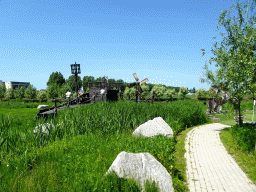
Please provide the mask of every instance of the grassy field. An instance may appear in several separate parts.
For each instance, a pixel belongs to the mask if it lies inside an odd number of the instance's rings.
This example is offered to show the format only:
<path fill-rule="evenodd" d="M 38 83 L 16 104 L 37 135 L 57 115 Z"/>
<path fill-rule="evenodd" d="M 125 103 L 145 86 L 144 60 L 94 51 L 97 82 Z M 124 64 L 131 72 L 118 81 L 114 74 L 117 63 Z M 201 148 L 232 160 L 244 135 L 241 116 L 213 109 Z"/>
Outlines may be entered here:
<path fill-rule="evenodd" d="M 113 172 L 106 177 L 103 176 L 121 151 L 136 153 L 147 152 L 154 156 L 169 172 L 172 178 L 175 191 L 188 191 L 186 175 L 185 140 L 187 132 L 200 125 L 213 123 L 212 119 L 208 119 L 205 112 L 208 108 L 202 101 L 190 100 L 181 100 L 170 102 L 166 104 L 157 103 L 153 104 L 143 102 L 138 105 L 134 102 L 130 103 L 124 100 L 113 103 L 100 102 L 90 105 L 59 111 L 57 117 L 46 121 L 42 119 L 35 121 L 36 114 L 40 111 L 36 108 L 39 104 L 45 104 L 52 106 L 55 102 L 42 103 L 9 104 L 1 103 L 0 120 L 0 191 L 126 191 L 140 191 L 140 186 L 132 179 L 118 178 Z M 256 155 L 254 149 L 256 130 L 251 127 L 242 127 L 234 126 L 235 120 L 226 114 L 216 114 L 215 117 L 221 119 L 221 123 L 233 126 L 234 127 L 220 131 L 220 138 L 227 150 L 231 154 L 251 180 L 256 184 Z M 156 117 L 162 117 L 174 132 L 174 138 L 166 138 L 162 136 L 151 138 L 132 137 L 132 133 L 138 126 Z M 56 125 L 61 124 L 51 129 L 49 136 L 33 135 L 33 130 L 37 126 L 46 122 Z M 252 101 L 243 101 L 242 110 L 253 110 Z M 157 191 L 156 185 L 148 183 L 146 191 Z M 245 113 L 248 122 L 251 117 L 251 113 Z M 227 107 L 223 104 L 223 110 Z M 188 96 L 192 98 L 196 96 Z"/>

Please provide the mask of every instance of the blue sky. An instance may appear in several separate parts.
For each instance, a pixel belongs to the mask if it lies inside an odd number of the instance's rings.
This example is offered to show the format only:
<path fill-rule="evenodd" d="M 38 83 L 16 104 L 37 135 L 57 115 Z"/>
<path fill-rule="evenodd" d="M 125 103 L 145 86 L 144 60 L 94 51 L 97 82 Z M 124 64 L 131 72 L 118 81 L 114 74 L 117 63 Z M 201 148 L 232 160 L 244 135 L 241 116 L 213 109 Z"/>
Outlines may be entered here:
<path fill-rule="evenodd" d="M 66 80 L 71 74 L 70 65 L 75 63 L 80 64 L 81 70 L 80 77 L 89 76 L 99 77 L 106 76 L 117 80 L 122 79 L 126 82 L 134 82 L 133 75 L 134 71 L 142 80 L 146 77 L 154 84 L 164 84 L 168 86 L 184 86 L 191 90 L 194 86 L 196 89 L 203 88 L 207 90 L 211 87 L 206 83 L 200 83 L 199 79 L 203 76 L 205 62 L 213 56 L 210 50 L 216 41 L 220 42 L 222 38 L 218 33 L 222 32 L 226 33 L 224 26 L 217 30 L 219 16 L 222 10 L 228 9 L 237 2 L 233 0 L 181 0 L 177 1 L 163 0 L 154 1 L 150 0 L 130 1 L 109 0 L 7 0 L 1 0 L 0 5 L 0 13 L 1 17 L 0 24 L 0 81 L 14 81 L 29 82 L 38 90 L 47 88 L 46 84 L 52 72 L 61 72 Z M 201 48 L 206 50 L 205 56 L 201 56 Z M 208 67 L 214 71 L 217 69 L 214 64 Z M 216 35 L 217 39 L 211 39 Z"/>

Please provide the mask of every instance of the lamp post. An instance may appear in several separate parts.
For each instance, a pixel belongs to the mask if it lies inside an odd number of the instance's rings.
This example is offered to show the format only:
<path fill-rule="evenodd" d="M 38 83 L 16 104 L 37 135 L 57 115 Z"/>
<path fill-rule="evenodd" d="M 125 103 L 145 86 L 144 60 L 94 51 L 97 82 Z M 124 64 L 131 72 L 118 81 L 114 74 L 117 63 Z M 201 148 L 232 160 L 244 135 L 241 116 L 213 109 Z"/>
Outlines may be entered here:
<path fill-rule="evenodd" d="M 76 92 L 78 96 L 77 87 L 77 74 L 80 74 L 81 72 L 80 68 L 80 64 L 76 64 L 76 61 L 75 64 L 71 64 L 71 73 L 75 75 L 76 81 Z"/>

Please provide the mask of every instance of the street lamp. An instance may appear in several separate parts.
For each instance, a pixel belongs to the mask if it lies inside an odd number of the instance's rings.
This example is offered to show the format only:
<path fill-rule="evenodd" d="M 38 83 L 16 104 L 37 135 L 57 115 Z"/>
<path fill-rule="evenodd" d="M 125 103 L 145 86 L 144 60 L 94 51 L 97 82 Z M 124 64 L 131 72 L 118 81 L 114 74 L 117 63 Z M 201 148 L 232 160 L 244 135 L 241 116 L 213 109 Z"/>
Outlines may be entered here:
<path fill-rule="evenodd" d="M 81 72 L 80 68 L 80 64 L 76 64 L 76 61 L 75 64 L 71 64 L 71 73 L 75 75 L 76 81 L 76 91 L 78 97 L 77 86 L 77 74 L 80 74 Z"/>

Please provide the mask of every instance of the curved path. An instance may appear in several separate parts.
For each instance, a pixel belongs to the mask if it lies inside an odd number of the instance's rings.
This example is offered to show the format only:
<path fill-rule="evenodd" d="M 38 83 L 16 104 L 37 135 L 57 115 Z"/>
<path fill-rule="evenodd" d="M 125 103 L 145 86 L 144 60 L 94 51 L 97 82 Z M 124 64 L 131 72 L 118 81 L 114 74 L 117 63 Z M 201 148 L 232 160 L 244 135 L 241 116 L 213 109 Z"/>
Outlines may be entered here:
<path fill-rule="evenodd" d="M 222 143 L 219 136 L 219 131 L 230 126 L 219 123 L 211 123 L 213 124 L 203 125 L 195 128 L 188 132 L 185 143 L 185 147 L 186 151 L 185 156 L 187 164 L 187 176 L 188 186 L 190 191 L 203 192 L 211 192 L 213 191 L 218 192 L 222 191 L 231 192 L 256 192 L 256 186 L 250 181 L 242 170 L 228 153 Z"/>

